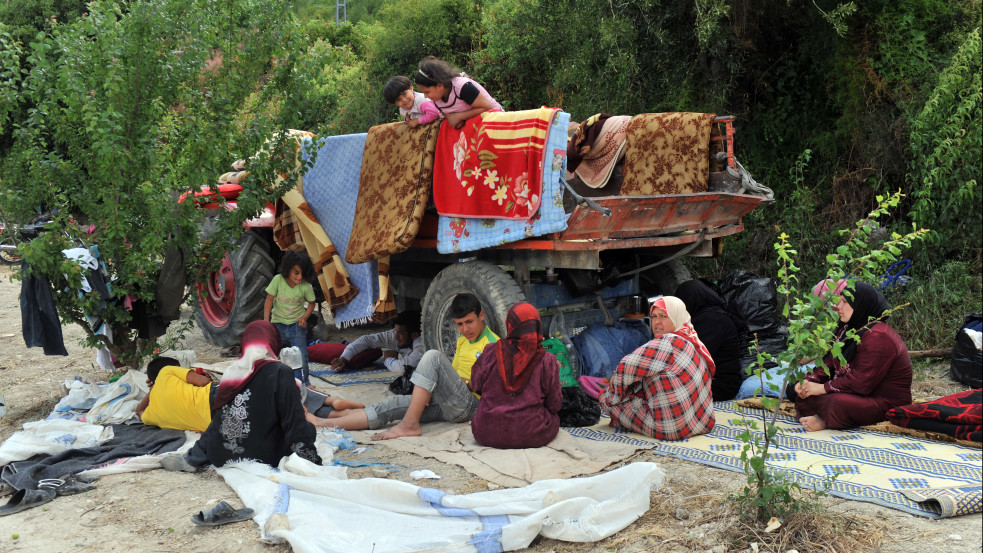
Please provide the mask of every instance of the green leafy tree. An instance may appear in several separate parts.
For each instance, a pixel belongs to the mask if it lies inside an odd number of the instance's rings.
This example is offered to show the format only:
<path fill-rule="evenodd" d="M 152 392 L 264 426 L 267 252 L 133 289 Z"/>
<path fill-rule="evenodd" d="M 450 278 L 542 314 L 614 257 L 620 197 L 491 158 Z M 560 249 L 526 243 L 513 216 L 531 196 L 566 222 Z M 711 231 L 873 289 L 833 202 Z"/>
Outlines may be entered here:
<path fill-rule="evenodd" d="M 103 345 L 86 317 L 99 317 L 113 332 L 112 352 L 125 363 L 135 367 L 157 344 L 139 340 L 124 298 L 153 302 L 160 263 L 168 246 L 189 248 L 189 276 L 195 281 L 242 232 L 242 221 L 259 213 L 266 201 L 292 186 L 295 174 L 294 144 L 277 131 L 283 127 L 271 105 L 281 101 L 297 57 L 295 28 L 286 0 L 133 0 L 90 2 L 87 13 L 72 22 L 56 24 L 33 42 L 16 92 L 28 116 L 12 123 L 14 143 L 4 160 L 0 204 L 22 221 L 40 206 L 49 211 L 58 210 L 58 228 L 23 246 L 22 252 L 34 273 L 45 275 L 52 282 L 57 310 L 63 322 L 79 324 L 87 333 L 89 346 Z M 191 201 L 178 201 L 185 192 L 212 184 L 238 158 L 247 158 L 251 174 L 235 210 L 218 217 L 218 230 L 204 243 L 198 233 L 205 214 Z M 103 303 L 97 294 L 79 292 L 83 271 L 59 252 L 74 245 L 97 246 L 111 278 L 111 299 Z"/>
<path fill-rule="evenodd" d="M 968 34 L 948 67 L 940 75 L 938 83 L 921 109 L 912 120 L 910 137 L 913 156 L 910 175 L 914 199 L 911 214 L 918 224 L 944 229 L 935 235 L 934 244 L 948 251 L 965 247 L 979 247 L 980 229 L 983 225 L 983 134 L 983 77 L 983 42 L 978 28 Z"/>

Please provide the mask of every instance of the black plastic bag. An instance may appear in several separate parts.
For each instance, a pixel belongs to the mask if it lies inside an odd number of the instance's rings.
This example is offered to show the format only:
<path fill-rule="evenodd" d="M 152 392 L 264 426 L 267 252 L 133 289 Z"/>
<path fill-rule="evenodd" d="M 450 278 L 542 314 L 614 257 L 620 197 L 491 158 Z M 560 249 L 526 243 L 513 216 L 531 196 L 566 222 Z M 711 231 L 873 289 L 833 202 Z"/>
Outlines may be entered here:
<path fill-rule="evenodd" d="M 561 389 L 563 395 L 562 404 L 559 414 L 560 426 L 565 427 L 582 427 L 596 425 L 600 419 L 601 411 L 600 406 L 578 386 L 569 386 Z"/>
<path fill-rule="evenodd" d="M 981 332 L 983 328 L 983 315 L 978 314 L 969 314 L 964 317 L 964 323 L 956 335 L 951 357 L 950 372 L 950 378 L 975 388 L 983 388 L 983 350 L 979 349 L 974 341 L 970 336 L 969 332 Z"/>
<path fill-rule="evenodd" d="M 775 355 L 787 350 L 788 329 L 779 316 L 778 307 L 777 286 L 774 280 L 762 277 L 743 269 L 729 271 L 721 280 L 719 286 L 721 294 L 727 302 L 729 307 L 745 319 L 752 343 L 756 335 L 760 350 Z M 747 352 L 739 362 L 744 369 L 754 361 L 754 356 Z"/>
<path fill-rule="evenodd" d="M 389 384 L 389 390 L 396 395 L 411 395 L 413 391 L 414 385 L 410 380 L 411 377 L 416 367 L 409 367 L 404 370 L 404 374 L 398 377 Z"/>

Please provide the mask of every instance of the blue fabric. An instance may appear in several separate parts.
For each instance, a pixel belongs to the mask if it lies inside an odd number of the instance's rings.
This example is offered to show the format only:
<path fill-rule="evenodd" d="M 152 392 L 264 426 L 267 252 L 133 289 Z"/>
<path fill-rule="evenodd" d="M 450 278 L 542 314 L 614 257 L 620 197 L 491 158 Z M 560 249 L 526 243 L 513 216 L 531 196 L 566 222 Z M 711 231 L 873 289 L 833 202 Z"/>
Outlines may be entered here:
<path fill-rule="evenodd" d="M 568 215 L 564 213 L 562 201 L 564 186 L 563 182 L 566 166 L 567 130 L 571 114 L 560 111 L 554 117 L 548 133 L 545 149 L 545 163 L 543 173 L 543 196 L 539 210 L 533 219 L 524 221 L 520 220 L 463 218 L 440 216 L 438 222 L 438 253 L 452 253 L 477 250 L 546 234 L 564 231 L 567 227 Z"/>
<path fill-rule="evenodd" d="M 739 400 L 763 395 L 769 397 L 779 398 L 784 396 L 783 383 L 783 378 L 779 373 L 780 367 L 772 367 L 774 368 L 763 370 L 761 373 L 765 383 L 764 392 L 761 392 L 761 383 L 759 377 L 753 374 L 744 380 L 734 400 Z M 807 364 L 802 366 L 805 372 L 811 372 L 816 364 Z"/>
<path fill-rule="evenodd" d="M 303 153 L 305 162 L 309 161 L 312 148 L 318 148 L 315 163 L 303 177 L 303 189 L 305 199 L 343 260 L 346 254 L 355 214 L 363 152 L 367 133 L 320 138 L 315 142 L 306 138 Z M 360 292 L 353 300 L 335 310 L 334 317 L 336 327 L 348 322 L 356 324 L 364 322 L 372 316 L 379 293 L 377 261 L 355 265 L 344 263 L 353 283 Z"/>
<path fill-rule="evenodd" d="M 580 333 L 570 338 L 576 349 L 580 364 L 582 375 L 609 378 L 617 368 L 622 358 L 650 340 L 643 323 L 629 323 L 620 321 L 611 327 L 607 327 L 601 322 L 592 323 Z"/>
<path fill-rule="evenodd" d="M 289 324 L 279 323 L 274 323 L 274 325 L 280 333 L 283 347 L 288 347 L 295 346 L 300 350 L 302 359 L 302 368 L 293 370 L 295 378 L 302 382 L 305 386 L 310 385 L 309 373 L 308 354 L 306 344 L 306 328 L 300 327 L 298 323 Z"/>

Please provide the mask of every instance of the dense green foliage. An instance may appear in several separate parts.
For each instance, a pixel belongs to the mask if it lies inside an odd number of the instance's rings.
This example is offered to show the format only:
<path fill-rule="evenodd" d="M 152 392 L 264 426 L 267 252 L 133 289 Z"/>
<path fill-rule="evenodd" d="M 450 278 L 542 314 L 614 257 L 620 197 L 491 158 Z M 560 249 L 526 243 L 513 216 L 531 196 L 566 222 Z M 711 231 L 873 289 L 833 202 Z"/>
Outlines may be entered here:
<path fill-rule="evenodd" d="M 39 208 L 58 211 L 62 233 L 48 232 L 24 247 L 25 260 L 54 283 L 54 298 L 63 321 L 79 323 L 97 341 L 84 317 L 98 313 L 114 332 L 114 353 L 126 363 L 135 363 L 155 345 L 140 343 L 128 328 L 131 314 L 122 301 L 125 296 L 151 301 L 162 257 L 168 245 L 192 246 L 190 274 L 203 275 L 206 260 L 213 260 L 242 232 L 242 221 L 260 212 L 270 191 L 255 187 L 239 198 L 239 209 L 221 218 L 221 229 L 205 248 L 198 235 L 203 211 L 176 199 L 189 189 L 213 183 L 234 159 L 253 156 L 285 125 L 270 114 L 294 61 L 293 25 L 286 2 L 213 2 L 205 0 L 90 2 L 87 12 L 73 22 L 54 24 L 27 47 L 21 73 L 6 55 L 3 75 L 16 75 L 20 81 L 2 84 L 0 96 L 15 88 L 17 107 L 25 116 L 3 129 L 9 144 L 2 160 L 2 207 L 6 217 L 25 222 Z M 110 271 L 114 299 L 101 308 L 98 294 L 78 294 L 82 271 L 59 252 L 68 246 L 96 244 Z M 294 168 L 292 156 L 274 156 L 283 140 L 250 160 L 250 168 L 261 182 L 273 183 L 276 175 Z"/>
<path fill-rule="evenodd" d="M 371 0 L 348 2 L 348 24 L 335 25 L 335 1 L 305 0 L 291 3 L 297 26 L 271 37 L 280 41 L 274 50 L 249 50 L 257 56 L 268 55 L 267 80 L 229 81 L 234 100 L 197 113 L 208 125 L 197 127 L 148 124 L 125 129 L 134 143 L 167 145 L 174 156 L 113 163 L 129 167 L 172 163 L 149 177 L 126 175 L 133 182 L 206 182 L 241 150 L 229 146 L 216 121 L 236 111 L 243 128 L 263 111 L 283 125 L 331 134 L 364 132 L 372 125 L 395 120 L 396 109 L 382 101 L 382 84 L 393 74 L 412 74 L 420 57 L 431 54 L 451 62 L 480 81 L 508 109 L 527 109 L 546 104 L 564 108 L 578 121 L 598 112 L 629 114 L 662 111 L 704 111 L 737 115 L 737 155 L 759 181 L 776 191 L 776 202 L 745 218 L 747 231 L 727 241 L 723 258 L 690 264 L 701 276 L 716 277 L 737 266 L 775 277 L 771 246 L 783 232 L 794 242 L 804 279 L 818 279 L 826 270 L 825 253 L 838 243 L 835 230 L 862 217 L 876 204 L 875 196 L 901 190 L 906 196 L 900 208 L 880 224 L 888 231 L 908 229 L 913 222 L 934 230 L 927 247 L 915 247 L 910 276 L 928 291 L 937 271 L 958 266 L 972 273 L 963 297 L 980 288 L 983 101 L 981 97 L 981 0 L 875 0 L 859 3 L 836 0 L 644 0 L 616 3 L 587 0 Z M 134 69 L 108 62 L 81 72 L 79 85 L 47 96 L 36 64 L 59 57 L 60 48 L 92 47 L 102 42 L 84 40 L 89 8 L 77 0 L 11 0 L 0 5 L 0 41 L 0 194 L 0 212 L 75 199 L 79 184 L 92 181 L 91 168 L 75 159 L 84 147 L 101 145 L 95 135 L 104 123 L 117 130 L 131 107 L 102 100 L 80 101 L 88 89 L 111 97 L 111 83 L 132 82 Z M 208 56 L 178 56 L 161 50 L 160 71 L 189 73 Z M 154 109 L 165 120 L 184 99 L 162 89 L 140 109 Z M 147 21 L 149 35 L 166 40 L 191 23 L 178 18 Z M 158 47 L 136 36 L 121 59 L 150 61 Z M 279 13 L 276 0 L 233 2 L 237 9 Z M 175 73 L 151 86 L 175 86 L 185 95 L 196 89 Z M 155 0 L 165 14 L 172 5 L 192 10 L 192 0 Z M 123 0 L 94 6 L 118 5 L 121 14 L 132 12 L 144 2 Z M 969 299 L 951 307 L 953 321 L 979 303 Z M 61 157 L 54 159 L 34 155 L 39 140 Z M 79 41 L 74 45 L 55 43 L 69 26 Z M 67 111 L 33 108 L 71 99 Z M 48 190 L 65 190 L 61 197 L 44 197 Z M 94 156 L 104 166 L 113 158 Z"/>

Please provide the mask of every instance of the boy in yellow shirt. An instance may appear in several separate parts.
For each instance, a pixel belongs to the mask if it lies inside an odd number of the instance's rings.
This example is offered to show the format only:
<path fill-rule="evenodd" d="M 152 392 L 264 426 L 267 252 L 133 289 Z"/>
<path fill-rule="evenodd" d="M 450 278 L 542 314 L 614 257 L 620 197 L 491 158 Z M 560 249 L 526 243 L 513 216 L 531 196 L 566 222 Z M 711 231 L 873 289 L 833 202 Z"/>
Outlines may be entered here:
<path fill-rule="evenodd" d="M 398 420 L 398 425 L 371 437 L 376 440 L 423 434 L 420 423 L 438 421 L 469 422 L 477 409 L 478 399 L 470 389 L 471 367 L 487 345 L 500 339 L 485 325 L 485 315 L 478 299 L 472 294 L 459 294 L 453 299 L 449 312 L 460 333 L 453 361 L 437 350 L 429 350 L 424 354 L 410 380 L 415 385 L 411 396 L 394 396 L 334 419 L 316 420 L 309 416 L 308 420 L 318 426 L 333 426 L 349 430 L 376 429 Z"/>

